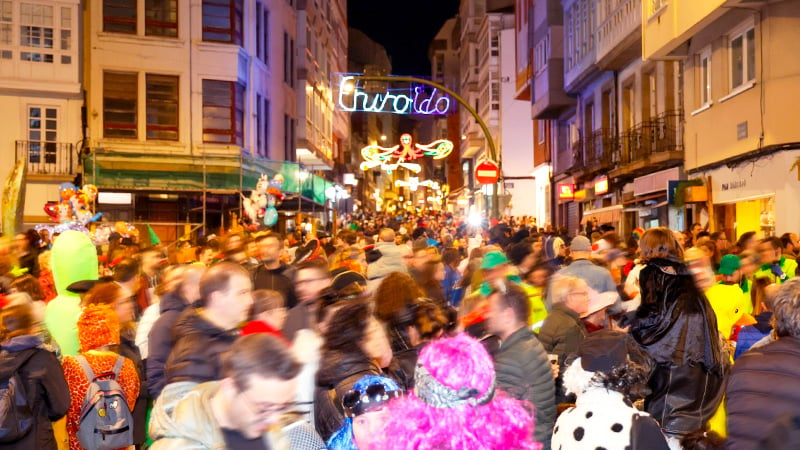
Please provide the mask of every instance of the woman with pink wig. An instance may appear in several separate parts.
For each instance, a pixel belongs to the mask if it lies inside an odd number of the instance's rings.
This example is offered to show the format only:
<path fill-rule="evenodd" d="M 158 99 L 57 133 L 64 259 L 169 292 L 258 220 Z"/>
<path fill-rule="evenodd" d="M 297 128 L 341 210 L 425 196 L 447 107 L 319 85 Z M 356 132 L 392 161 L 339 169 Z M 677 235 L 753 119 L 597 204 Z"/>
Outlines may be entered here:
<path fill-rule="evenodd" d="M 398 398 L 389 404 L 389 420 L 382 434 L 388 438 L 384 448 L 393 449 L 433 449 L 476 450 L 514 449 L 537 450 L 542 446 L 532 440 L 534 423 L 531 404 L 510 398 L 496 388 L 495 371 L 491 357 L 480 343 L 464 334 L 455 337 L 435 340 L 421 351 L 417 364 L 414 391 L 409 396 Z"/>

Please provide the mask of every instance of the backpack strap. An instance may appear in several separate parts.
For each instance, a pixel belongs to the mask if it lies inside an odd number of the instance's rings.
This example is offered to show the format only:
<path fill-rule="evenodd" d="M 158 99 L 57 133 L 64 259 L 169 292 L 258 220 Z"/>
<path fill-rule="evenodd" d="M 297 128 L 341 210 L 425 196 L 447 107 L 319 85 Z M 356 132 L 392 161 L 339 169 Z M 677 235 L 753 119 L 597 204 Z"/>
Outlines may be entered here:
<path fill-rule="evenodd" d="M 121 356 L 118 355 L 114 366 L 112 370 L 114 377 L 115 380 L 118 380 L 120 375 L 121 370 L 123 366 L 125 358 Z"/>
<path fill-rule="evenodd" d="M 75 357 L 81 366 L 84 373 L 87 377 L 90 383 L 91 383 L 95 380 L 95 376 L 93 371 L 91 367 L 86 358 L 82 355 L 78 355 Z"/>

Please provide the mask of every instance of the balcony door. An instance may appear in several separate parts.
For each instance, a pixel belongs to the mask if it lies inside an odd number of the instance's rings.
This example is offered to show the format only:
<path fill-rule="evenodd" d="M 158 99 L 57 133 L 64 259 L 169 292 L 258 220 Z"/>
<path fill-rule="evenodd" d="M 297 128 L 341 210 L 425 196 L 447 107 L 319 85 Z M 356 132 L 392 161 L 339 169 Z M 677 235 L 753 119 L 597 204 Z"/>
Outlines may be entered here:
<path fill-rule="evenodd" d="M 55 165 L 57 162 L 57 148 L 58 108 L 53 107 L 31 106 L 28 109 L 28 163 L 37 167 L 34 170 L 39 173 L 47 173 L 46 169 L 48 165 Z"/>

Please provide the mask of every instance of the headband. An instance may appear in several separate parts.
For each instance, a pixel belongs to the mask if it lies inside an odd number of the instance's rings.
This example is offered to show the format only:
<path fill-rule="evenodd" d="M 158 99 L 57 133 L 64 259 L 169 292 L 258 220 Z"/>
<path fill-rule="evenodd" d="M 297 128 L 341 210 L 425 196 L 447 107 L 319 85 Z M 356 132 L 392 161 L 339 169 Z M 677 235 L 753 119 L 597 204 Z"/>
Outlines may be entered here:
<path fill-rule="evenodd" d="M 464 386 L 457 390 L 446 386 L 442 384 L 431 375 L 424 366 L 418 363 L 415 373 L 415 386 L 414 390 L 417 396 L 428 405 L 438 408 L 452 408 L 467 404 L 473 406 L 486 404 L 494 397 L 496 382 L 495 377 L 493 373 L 491 386 L 483 396 L 479 397 L 480 392 L 475 388 Z"/>

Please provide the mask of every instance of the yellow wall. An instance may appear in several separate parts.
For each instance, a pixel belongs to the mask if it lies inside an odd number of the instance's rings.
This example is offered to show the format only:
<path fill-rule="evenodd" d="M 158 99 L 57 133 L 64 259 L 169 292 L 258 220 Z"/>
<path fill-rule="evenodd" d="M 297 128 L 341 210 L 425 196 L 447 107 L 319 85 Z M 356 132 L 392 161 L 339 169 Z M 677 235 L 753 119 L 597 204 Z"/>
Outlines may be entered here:
<path fill-rule="evenodd" d="M 704 27 L 705 23 L 724 12 L 720 8 L 726 0 L 668 0 L 656 15 L 651 12 L 647 6 L 648 2 L 644 2 L 642 24 L 642 54 L 644 59 L 663 58 L 688 38 L 691 34 Z"/>
<path fill-rule="evenodd" d="M 735 239 L 738 239 L 744 233 L 750 231 L 755 231 L 760 229 L 760 216 L 761 212 L 760 208 L 761 200 L 751 200 L 751 201 L 736 202 L 736 235 Z"/>

